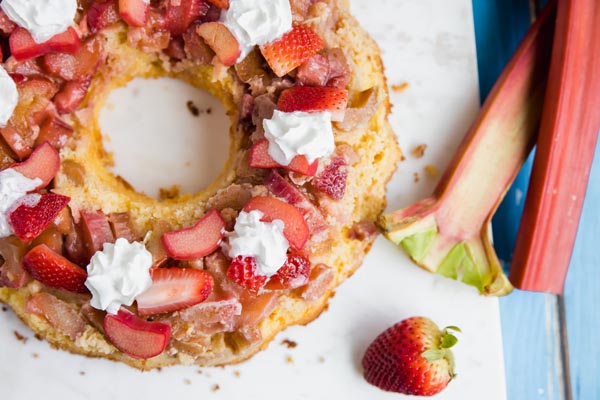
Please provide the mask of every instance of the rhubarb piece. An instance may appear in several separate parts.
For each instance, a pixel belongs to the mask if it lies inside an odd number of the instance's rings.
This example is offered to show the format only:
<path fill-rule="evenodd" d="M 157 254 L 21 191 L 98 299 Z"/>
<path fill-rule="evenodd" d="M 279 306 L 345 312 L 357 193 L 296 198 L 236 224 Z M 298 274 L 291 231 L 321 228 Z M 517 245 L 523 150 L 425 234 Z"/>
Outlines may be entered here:
<path fill-rule="evenodd" d="M 25 256 L 23 260 L 24 267 L 32 277 L 47 286 L 52 288 L 64 290 L 77 293 L 87 293 L 88 291 L 84 284 L 87 278 L 87 272 L 52 250 L 48 246 L 41 244 L 30 250 Z"/>
<path fill-rule="evenodd" d="M 577 232 L 600 125 L 600 40 L 600 8 L 597 1 L 591 0 L 558 1 L 555 38 L 541 125 L 533 169 L 510 271 L 511 282 L 520 289 L 562 294 L 565 280 Z"/>
<path fill-rule="evenodd" d="M 73 28 L 69 27 L 66 31 L 55 36 L 43 43 L 37 43 L 26 29 L 18 27 L 12 33 L 9 39 L 11 53 L 17 61 L 22 61 L 40 56 L 52 52 L 61 52 L 73 54 L 79 50 L 81 43 L 79 36 Z"/>
<path fill-rule="evenodd" d="M 278 77 L 282 77 L 303 63 L 319 51 L 323 49 L 324 43 L 317 33 L 307 26 L 297 25 L 291 31 L 285 34 L 278 40 L 260 47 L 262 54 L 273 71 Z"/>
<path fill-rule="evenodd" d="M 140 27 L 145 26 L 148 20 L 149 4 L 142 0 L 119 0 L 119 14 L 128 25 L 136 27 Z"/>
<path fill-rule="evenodd" d="M 301 250 L 304 246 L 309 236 L 309 230 L 306 222 L 302 214 L 298 208 L 292 205 L 272 197 L 263 197 L 260 196 L 252 198 L 243 208 L 246 213 L 257 209 L 263 213 L 262 222 L 271 222 L 275 220 L 281 220 L 284 224 L 284 235 L 293 249 L 297 250 Z"/>
<path fill-rule="evenodd" d="M 139 318 L 129 312 L 124 310 L 120 310 L 117 315 L 107 314 L 103 323 L 103 327 L 106 334 L 111 343 L 118 349 L 131 357 L 141 359 L 148 359 L 160 355 L 165 349 L 170 339 L 171 331 L 170 325 L 160 322 L 149 322 Z"/>
<path fill-rule="evenodd" d="M 531 28 L 490 94 L 475 122 L 466 136 L 432 196 L 408 207 L 383 216 L 379 222 L 385 236 L 405 250 L 415 263 L 427 270 L 474 286 L 484 295 L 505 295 L 513 288 L 504 274 L 489 238 L 489 222 L 499 203 L 531 150 L 539 123 L 546 82 L 553 28 L 553 9 L 549 8 Z"/>
<path fill-rule="evenodd" d="M 32 150 L 31 146 L 27 142 L 26 138 L 21 135 L 17 130 L 10 126 L 5 127 L 0 129 L 0 134 L 10 149 L 14 154 L 18 160 L 22 160 L 26 158 L 31 154 Z"/>
<path fill-rule="evenodd" d="M 36 190 L 47 186 L 56 175 L 60 167 L 60 158 L 58 153 L 48 142 L 43 143 L 34 150 L 26 161 L 14 165 L 12 168 L 26 177 L 32 179 L 40 178 L 41 182 L 36 189 Z"/>
<path fill-rule="evenodd" d="M 115 239 L 107 216 L 100 211 L 93 211 L 83 210 L 81 213 L 81 223 L 84 245 L 86 249 L 88 257 L 92 257 L 97 251 L 102 251 L 105 243 L 114 243 Z"/>
<path fill-rule="evenodd" d="M 213 209 L 201 218 L 195 225 L 190 228 L 182 229 L 176 231 L 168 232 L 162 235 L 162 242 L 169 256 L 178 260 L 191 260 L 200 258 L 209 255 L 217 249 L 223 237 L 223 231 L 225 228 L 225 222 L 220 214 L 217 210 Z"/>
<path fill-rule="evenodd" d="M 85 76 L 77 80 L 67 82 L 60 91 L 54 98 L 54 103 L 59 114 L 67 114 L 76 110 L 78 106 L 82 103 L 86 96 L 91 83 L 91 76 Z"/>
<path fill-rule="evenodd" d="M 209 47 L 215 52 L 217 57 L 223 65 L 228 66 L 234 65 L 240 56 L 241 52 L 239 43 L 235 37 L 223 23 L 219 22 L 209 22 L 201 24 L 197 28 L 197 32 L 204 40 Z"/>
<path fill-rule="evenodd" d="M 152 271 L 152 285 L 144 292 L 136 297 L 139 314 L 143 316 L 158 314 L 176 311 L 196 305 L 206 300 L 212 292 L 214 283 L 211 275 L 207 271 L 190 268 L 157 268 Z"/>
<path fill-rule="evenodd" d="M 26 312 L 38 314 L 47 319 L 49 323 L 63 333 L 70 337 L 71 340 L 76 340 L 84 331 L 87 325 L 85 320 L 79 313 L 74 306 L 48 293 L 42 292 L 32 295 L 26 304 Z"/>
<path fill-rule="evenodd" d="M 242 287 L 252 292 L 256 292 L 264 286 L 267 280 L 267 276 L 257 274 L 257 265 L 254 257 L 237 256 L 232 261 L 227 271 L 227 277 Z"/>
<path fill-rule="evenodd" d="M 229 0 L 207 0 L 209 3 L 216 7 L 220 9 L 229 9 Z"/>
<path fill-rule="evenodd" d="M 165 18 L 166 26 L 173 37 L 183 34 L 194 21 L 206 15 L 209 7 L 206 1 L 202 0 L 181 0 L 177 1 L 168 1 Z"/>
<path fill-rule="evenodd" d="M 59 194 L 49 193 L 45 193 L 40 196 L 36 194 L 27 196 L 23 202 L 9 214 L 9 221 L 16 236 L 24 242 L 28 242 L 36 238 L 45 230 L 67 205 L 71 198 Z M 30 199 L 35 204 L 31 204 Z"/>
<path fill-rule="evenodd" d="M 344 89 L 340 89 L 333 87 L 321 87 L 295 86 L 282 92 L 277 104 L 277 109 L 284 112 L 292 112 L 296 111 L 305 112 L 322 112 L 329 111 L 332 115 L 332 121 L 343 121 L 348 102 L 348 91 Z"/>
<path fill-rule="evenodd" d="M 312 163 L 309 164 L 307 158 L 303 155 L 299 155 L 293 158 L 289 165 L 285 166 L 280 165 L 272 158 L 268 152 L 269 144 L 268 139 L 261 139 L 250 148 L 248 161 L 251 168 L 257 168 L 267 169 L 278 168 L 283 168 L 307 176 L 313 176 L 316 174 L 318 167 L 318 160 L 316 160 Z"/>
<path fill-rule="evenodd" d="M 138 235 L 135 229 L 132 224 L 131 218 L 129 213 L 113 213 L 109 215 L 109 222 L 112 229 L 113 235 L 115 239 L 121 238 L 125 238 L 127 241 L 132 242 L 136 241 L 138 239 Z"/>
<path fill-rule="evenodd" d="M 23 266 L 22 260 L 27 251 L 27 245 L 14 236 L 10 236 L 0 241 L 0 255 L 4 261 L 0 266 L 0 287 L 21 288 L 31 281 L 31 278 Z"/>
<path fill-rule="evenodd" d="M 89 9 L 86 16 L 87 18 L 87 23 L 91 33 L 95 33 L 116 23 L 121 20 L 117 8 L 116 0 L 109 0 L 104 2 L 94 2 Z"/>
<path fill-rule="evenodd" d="M 47 142 L 53 147 L 58 150 L 64 146 L 69 138 L 71 137 L 74 131 L 72 127 L 55 115 L 51 115 L 44 120 L 40 126 L 39 134 L 35 142 L 38 146 L 45 142 Z"/>
<path fill-rule="evenodd" d="M 302 286 L 308 283 L 311 271 L 310 267 L 310 263 L 308 259 L 298 254 L 289 254 L 286 263 L 279 269 L 275 275 L 270 278 L 266 286 L 267 289 L 271 290 L 294 289 Z"/>

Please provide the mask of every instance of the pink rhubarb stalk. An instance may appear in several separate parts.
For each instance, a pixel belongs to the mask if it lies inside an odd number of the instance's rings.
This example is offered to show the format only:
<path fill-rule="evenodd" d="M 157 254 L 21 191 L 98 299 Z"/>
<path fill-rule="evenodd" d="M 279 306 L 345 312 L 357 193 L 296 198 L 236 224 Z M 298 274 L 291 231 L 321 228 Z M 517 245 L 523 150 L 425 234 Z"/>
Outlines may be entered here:
<path fill-rule="evenodd" d="M 489 95 L 482 109 L 432 196 L 406 208 L 380 217 L 380 225 L 386 237 L 403 248 L 418 265 L 428 270 L 474 286 L 482 293 L 490 295 L 505 295 L 513 288 L 504 274 L 489 237 L 489 224 L 493 214 L 532 148 L 539 123 L 548 72 L 554 23 L 555 6 L 550 6 L 531 28 Z"/>

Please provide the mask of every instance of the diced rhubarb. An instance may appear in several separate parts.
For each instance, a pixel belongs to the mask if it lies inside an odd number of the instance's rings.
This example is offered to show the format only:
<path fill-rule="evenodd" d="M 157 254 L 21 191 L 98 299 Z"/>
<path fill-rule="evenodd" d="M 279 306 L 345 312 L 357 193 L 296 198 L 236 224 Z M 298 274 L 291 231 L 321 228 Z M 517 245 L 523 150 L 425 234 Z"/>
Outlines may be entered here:
<path fill-rule="evenodd" d="M 229 7 L 229 0 L 207 0 L 208 2 L 218 8 L 223 9 L 228 9 Z"/>
<path fill-rule="evenodd" d="M 237 328 L 245 337 L 248 341 L 253 342 L 263 339 L 257 325 L 263 320 L 269 316 L 278 305 L 279 295 L 273 291 L 269 293 L 265 293 L 257 296 L 253 295 L 247 295 L 241 300 L 242 304 L 242 312 L 236 322 Z"/>
<path fill-rule="evenodd" d="M 236 63 L 241 53 L 240 46 L 238 41 L 224 24 L 220 22 L 209 22 L 201 24 L 197 28 L 197 32 L 204 40 L 211 49 L 215 52 L 217 57 L 223 65 L 230 66 Z"/>
<path fill-rule="evenodd" d="M 86 15 L 87 23 L 91 33 L 95 33 L 112 25 L 120 21 L 120 18 L 117 7 L 116 0 L 109 0 L 101 2 L 95 1 L 89 9 Z"/>
<path fill-rule="evenodd" d="M 93 36 L 82 45 L 78 52 L 74 54 L 58 53 L 50 53 L 43 56 L 40 61 L 41 66 L 45 72 L 53 76 L 62 78 L 67 81 L 80 80 L 86 76 L 92 76 L 105 58 L 104 45 L 103 39 L 97 36 Z"/>
<path fill-rule="evenodd" d="M 204 0 L 181 0 L 177 1 L 168 1 L 165 18 L 166 28 L 170 31 L 172 36 L 178 36 L 184 33 L 191 24 L 205 15 L 209 8 L 208 3 Z"/>
<path fill-rule="evenodd" d="M 103 323 L 103 327 L 106 335 L 112 344 L 118 349 L 131 357 L 139 359 L 148 359 L 160 355 L 165 349 L 170 339 L 171 331 L 170 325 L 160 322 L 149 322 L 139 318 L 133 314 L 121 309 L 117 315 L 107 314 Z"/>
<path fill-rule="evenodd" d="M 348 91 L 344 89 L 340 89 L 333 87 L 322 87 L 296 86 L 283 91 L 280 96 L 277 105 L 278 110 L 285 112 L 292 112 L 296 111 L 307 112 L 320 112 L 329 111 L 332 115 L 332 121 L 343 121 L 348 102 Z"/>
<path fill-rule="evenodd" d="M 330 162 L 316 178 L 312 182 L 313 186 L 330 197 L 335 200 L 340 200 L 344 198 L 346 187 L 348 174 L 346 160 L 341 156 L 335 156 Z"/>
<path fill-rule="evenodd" d="M 311 302 L 322 298 L 325 293 L 330 289 L 335 279 L 335 273 L 333 269 L 323 264 L 319 264 L 313 268 L 310 275 L 308 284 L 298 290 L 302 298 L 307 301 Z"/>
<path fill-rule="evenodd" d="M 18 27 L 12 33 L 9 39 L 11 53 L 17 61 L 21 61 L 40 56 L 52 52 L 60 52 L 74 54 L 79 50 L 81 43 L 79 36 L 73 28 L 69 27 L 66 31 L 55 36 L 46 42 L 42 43 L 36 43 L 30 33 L 24 28 Z"/>
<path fill-rule="evenodd" d="M 87 278 L 87 272 L 83 269 L 68 260 L 45 245 L 42 244 L 35 247 L 26 254 L 23 260 L 23 265 L 32 277 L 47 286 L 50 287 L 77 293 L 87 293 L 88 291 L 84 284 Z"/>
<path fill-rule="evenodd" d="M 4 261 L 0 266 L 0 287 L 19 288 L 25 286 L 31 279 L 31 278 L 23 266 L 22 261 L 27 249 L 26 244 L 24 243 L 14 236 L 11 236 L 0 241 L 0 255 Z"/>
<path fill-rule="evenodd" d="M 148 21 L 148 14 L 150 6 L 148 3 L 143 0 L 119 0 L 119 14 L 127 24 L 131 26 L 138 27 L 145 26 Z"/>
<path fill-rule="evenodd" d="M 562 294 L 565 281 L 577 233 L 600 126 L 600 6 L 596 0 L 558 1 L 557 21 L 549 76 L 534 164 L 510 272 L 511 282 L 521 289 Z"/>
<path fill-rule="evenodd" d="M 152 271 L 152 285 L 144 292 L 136 297 L 138 309 L 138 313 L 143 316 L 172 312 L 191 307 L 204 301 L 208 298 L 212 291 L 214 283 L 211 275 L 207 271 L 191 268 L 157 268 Z"/>
<path fill-rule="evenodd" d="M 210 335 L 219 332 L 227 332 L 235 330 L 236 317 L 242 313 L 242 306 L 239 300 L 232 296 L 218 296 L 213 294 L 204 302 L 178 312 L 174 315 L 176 319 L 193 325 L 196 330 L 203 334 Z"/>
<path fill-rule="evenodd" d="M 35 194 L 26 196 L 23 202 L 9 214 L 9 221 L 16 236 L 24 242 L 28 242 L 34 239 L 41 234 L 69 203 L 70 199 L 69 197 L 53 193 L 44 193 L 40 195 Z"/>
<path fill-rule="evenodd" d="M 225 228 L 225 222 L 220 214 L 217 210 L 213 209 L 206 214 L 196 223 L 192 227 L 165 233 L 162 237 L 162 242 L 169 256 L 178 260 L 191 260 L 203 257 L 212 253 L 218 248 L 223 236 L 223 231 Z"/>
<path fill-rule="evenodd" d="M 162 241 L 162 237 L 164 233 L 172 231 L 172 227 L 167 221 L 163 220 L 155 220 L 151 222 L 150 238 L 146 242 L 146 246 L 148 250 L 152 255 L 153 259 L 153 267 L 158 267 L 164 263 L 168 259 L 168 255 Z"/>
<path fill-rule="evenodd" d="M 56 175 L 60 167 L 60 158 L 58 152 L 49 143 L 45 142 L 40 145 L 34 150 L 26 161 L 12 166 L 16 171 L 28 178 L 32 179 L 39 178 L 41 181 L 36 190 L 47 186 Z"/>
<path fill-rule="evenodd" d="M 74 131 L 72 127 L 55 115 L 51 115 L 45 119 L 40 126 L 40 130 L 35 142 L 38 146 L 45 142 L 47 142 L 58 150 L 64 146 L 69 138 L 71 137 Z"/>
<path fill-rule="evenodd" d="M 54 103 L 59 114 L 65 114 L 70 113 L 76 110 L 78 106 L 82 103 L 86 96 L 91 83 L 91 76 L 85 76 L 78 80 L 67 82 L 60 91 L 54 98 Z"/>
<path fill-rule="evenodd" d="M 297 250 L 301 250 L 304 246 L 309 236 L 309 229 L 303 215 L 297 207 L 275 198 L 271 197 L 266 197 L 258 196 L 253 198 L 245 205 L 243 210 L 247 212 L 258 210 L 263 213 L 262 221 L 267 222 L 271 222 L 275 220 L 281 220 L 284 224 L 284 235 L 293 249 Z"/>
<path fill-rule="evenodd" d="M 313 163 L 309 164 L 305 156 L 299 155 L 294 158 L 288 166 L 283 166 L 277 163 L 268 153 L 269 143 L 267 139 L 262 139 L 254 144 L 249 151 L 249 163 L 250 167 L 255 168 L 271 169 L 274 168 L 283 168 L 307 176 L 313 176 L 316 174 L 318 167 L 318 160 L 315 160 Z"/>
<path fill-rule="evenodd" d="M 10 148 L 18 160 L 22 160 L 27 158 L 32 152 L 32 148 L 25 139 L 19 132 L 9 125 L 3 128 L 0 128 L 0 134 L 6 143 Z"/>
<path fill-rule="evenodd" d="M 280 39 L 259 48 L 267 62 L 273 71 L 278 77 L 282 77 L 303 63 L 323 48 L 324 43 L 317 33 L 307 26 L 297 25 L 289 32 L 283 35 Z"/>
<path fill-rule="evenodd" d="M 51 224 L 38 236 L 30 243 L 31 247 L 43 244 L 52 250 L 57 253 L 62 254 L 63 250 L 64 242 L 63 233 L 61 233 L 55 224 Z"/>
<path fill-rule="evenodd" d="M 532 27 L 499 79 L 432 196 L 406 208 L 383 216 L 379 222 L 385 236 L 406 251 L 415 263 L 430 271 L 474 286 L 484 295 L 504 295 L 511 291 L 512 287 L 505 275 L 489 238 L 489 221 L 513 179 L 531 150 L 540 120 L 540 114 L 547 80 L 553 30 L 555 7 L 550 6 Z"/>
<path fill-rule="evenodd" d="M 135 230 L 132 224 L 131 218 L 129 213 L 113 213 L 108 216 L 112 231 L 115 239 L 124 238 L 130 242 L 130 243 L 138 240 L 138 235 Z"/>
<path fill-rule="evenodd" d="M 54 327 L 66 335 L 72 340 L 76 340 L 84 331 L 87 325 L 85 320 L 73 306 L 66 302 L 59 299 L 49 293 L 42 292 L 34 294 L 27 302 L 26 307 L 27 312 L 42 315 Z"/>
<path fill-rule="evenodd" d="M 106 215 L 100 211 L 81 210 L 81 225 L 84 243 L 89 257 L 93 256 L 98 251 L 102 251 L 105 243 L 114 243 L 115 241 L 110 224 Z"/>

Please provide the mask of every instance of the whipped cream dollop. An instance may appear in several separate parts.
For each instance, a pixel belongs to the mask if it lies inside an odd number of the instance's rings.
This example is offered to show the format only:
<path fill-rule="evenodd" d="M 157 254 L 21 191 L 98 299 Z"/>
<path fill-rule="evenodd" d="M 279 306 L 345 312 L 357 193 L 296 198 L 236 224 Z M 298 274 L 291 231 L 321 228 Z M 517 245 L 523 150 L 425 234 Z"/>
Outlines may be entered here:
<path fill-rule="evenodd" d="M 152 264 L 152 256 L 142 243 L 138 242 L 129 243 L 126 239 L 120 238 L 114 243 L 105 243 L 103 250 L 95 253 L 87 267 L 88 277 L 85 284 L 92 294 L 91 304 L 94 308 L 107 311 L 112 314 L 117 314 L 121 305 L 130 306 L 138 295 L 145 291 L 152 283 L 150 272 Z"/>
<path fill-rule="evenodd" d="M 223 12 L 221 20 L 237 39 L 240 45 L 241 54 L 238 61 L 243 60 L 247 54 L 251 52 L 255 45 L 263 45 L 276 40 L 292 29 L 292 14 L 289 0 L 231 0 L 229 8 Z"/>
<path fill-rule="evenodd" d="M 262 123 L 269 143 L 268 152 L 271 157 L 281 165 L 289 165 L 293 158 L 298 155 L 304 155 L 310 163 L 319 158 L 331 155 L 335 149 L 335 144 L 330 112 L 317 112 L 313 113 L 299 112 L 288 113 L 276 110 L 271 119 L 265 119 Z"/>
<path fill-rule="evenodd" d="M 12 115 L 17 105 L 19 96 L 16 85 L 14 81 L 2 66 L 0 66 L 0 127 L 4 127 Z"/>
<path fill-rule="evenodd" d="M 239 256 L 248 257 L 255 257 L 257 268 L 256 274 L 264 276 L 273 276 L 284 265 L 287 260 L 287 252 L 289 244 L 283 233 L 284 229 L 284 223 L 280 220 L 275 220 L 272 222 L 261 222 L 264 215 L 260 210 L 255 210 L 248 212 L 242 211 L 237 217 L 233 232 L 225 233 L 228 238 L 228 242 L 223 242 L 222 246 L 227 255 L 232 258 Z"/>
<path fill-rule="evenodd" d="M 0 6 L 9 19 L 30 32 L 35 42 L 42 43 L 47 41 L 54 36 L 67 30 L 73 23 L 77 8 L 77 0 L 3 0 Z"/>
<path fill-rule="evenodd" d="M 14 232 L 8 220 L 10 212 L 20 205 L 24 203 L 30 206 L 35 206 L 40 197 L 39 195 L 27 195 L 28 192 L 33 190 L 43 182 L 38 178 L 32 179 L 28 178 L 12 168 L 8 168 L 0 172 L 0 238 L 11 236 Z"/>

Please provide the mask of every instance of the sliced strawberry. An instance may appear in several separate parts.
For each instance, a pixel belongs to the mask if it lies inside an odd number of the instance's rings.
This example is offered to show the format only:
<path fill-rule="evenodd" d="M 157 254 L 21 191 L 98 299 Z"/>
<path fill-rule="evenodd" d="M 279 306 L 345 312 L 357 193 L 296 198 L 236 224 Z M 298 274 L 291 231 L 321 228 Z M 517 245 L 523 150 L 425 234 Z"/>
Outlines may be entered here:
<path fill-rule="evenodd" d="M 87 293 L 88 291 L 84 284 L 87 278 L 87 272 L 52 250 L 42 243 L 30 250 L 25 256 L 23 260 L 23 265 L 32 277 L 47 286 L 58 289 L 79 293 Z"/>
<path fill-rule="evenodd" d="M 335 156 L 325 168 L 311 183 L 320 191 L 326 194 L 334 200 L 341 200 L 344 196 L 346 188 L 348 173 L 347 168 L 347 164 L 344 158 L 340 156 Z"/>
<path fill-rule="evenodd" d="M 294 289 L 304 285 L 308 283 L 311 269 L 309 260 L 301 255 L 295 254 L 289 254 L 286 262 L 278 271 L 276 275 L 272 276 L 267 284 L 266 288 L 271 290 Z"/>
<path fill-rule="evenodd" d="M 17 132 L 14 128 L 10 126 L 5 127 L 0 129 L 0 134 L 6 143 L 10 148 L 18 160 L 22 160 L 26 158 L 31 154 L 32 150 L 31 146 L 27 142 L 24 137 Z"/>
<path fill-rule="evenodd" d="M 238 41 L 224 24 L 220 22 L 208 22 L 202 24 L 197 27 L 197 32 L 204 40 L 211 49 L 215 52 L 218 59 L 226 66 L 230 66 L 236 63 L 241 53 L 240 46 Z"/>
<path fill-rule="evenodd" d="M 309 235 L 309 230 L 305 220 L 299 209 L 292 205 L 272 197 L 263 197 L 259 196 L 253 198 L 244 206 L 243 210 L 247 212 L 258 210 L 264 214 L 262 221 L 267 222 L 271 222 L 275 220 L 281 220 L 284 224 L 284 235 L 293 249 L 300 250 L 304 247 Z"/>
<path fill-rule="evenodd" d="M 262 168 L 266 169 L 273 168 L 283 168 L 307 176 L 313 176 L 316 174 L 318 167 L 318 160 L 313 161 L 310 165 L 304 155 L 299 155 L 294 158 L 288 166 L 283 166 L 279 164 L 272 158 L 268 152 L 269 144 L 268 139 L 262 139 L 256 143 L 250 148 L 249 155 L 249 165 L 253 168 Z"/>
<path fill-rule="evenodd" d="M 124 310 L 120 310 L 117 315 L 107 314 L 103 322 L 103 327 L 106 334 L 111 343 L 118 349 L 131 357 L 141 359 L 148 359 L 160 355 L 165 349 L 170 339 L 171 333 L 171 329 L 170 325 L 160 322 L 149 322 L 139 318 L 133 314 Z"/>
<path fill-rule="evenodd" d="M 229 0 L 207 0 L 208 2 L 218 8 L 223 9 L 229 9 Z"/>
<path fill-rule="evenodd" d="M 277 76 L 282 77 L 303 63 L 323 48 L 324 44 L 319 35 L 307 26 L 297 25 L 289 32 L 284 35 L 278 40 L 267 45 L 261 46 L 261 52 L 271 68 Z"/>
<path fill-rule="evenodd" d="M 209 8 L 208 3 L 203 0 L 179 0 L 178 2 L 172 1 L 168 2 L 165 18 L 166 26 L 171 33 L 172 36 L 178 36 L 184 33 L 191 24 L 196 20 L 206 15 Z"/>
<path fill-rule="evenodd" d="M 257 267 L 255 257 L 248 257 L 238 256 L 233 259 L 227 271 L 226 275 L 240 286 L 241 286 L 252 292 L 256 292 L 265 285 L 267 278 L 266 276 L 258 275 L 256 273 Z"/>
<path fill-rule="evenodd" d="M 47 142 L 53 146 L 57 150 L 63 147 L 72 135 L 74 131 L 72 127 L 55 115 L 51 115 L 45 119 L 40 126 L 39 136 L 36 139 L 36 145 L 40 145 L 45 142 Z"/>
<path fill-rule="evenodd" d="M 140 27 L 145 26 L 148 21 L 149 4 L 143 0 L 119 0 L 119 14 L 128 25 L 136 27 Z"/>
<path fill-rule="evenodd" d="M 116 23 L 121 20 L 117 8 L 116 0 L 109 0 L 102 2 L 95 1 L 89 9 L 87 13 L 87 23 L 91 33 L 95 33 Z"/>
<path fill-rule="evenodd" d="M 60 158 L 58 152 L 49 143 L 44 142 L 34 150 L 26 161 L 13 165 L 12 168 L 26 177 L 32 179 L 38 178 L 42 181 L 36 190 L 47 186 L 56 175 L 60 167 Z"/>
<path fill-rule="evenodd" d="M 62 88 L 59 93 L 57 93 L 53 100 L 59 114 L 65 114 L 70 113 L 76 110 L 78 106 L 82 103 L 86 96 L 91 82 L 91 76 L 84 76 L 77 80 L 68 82 Z"/>
<path fill-rule="evenodd" d="M 81 225 L 84 243 L 89 257 L 93 256 L 97 251 L 101 251 L 103 248 L 105 243 L 114 243 L 115 241 L 107 216 L 100 211 L 95 211 L 83 210 L 81 213 Z"/>
<path fill-rule="evenodd" d="M 176 311 L 187 308 L 205 301 L 212 292 L 214 282 L 212 277 L 207 271 L 190 268 L 157 268 L 152 271 L 152 285 L 144 292 L 136 298 L 139 314 L 143 316 L 158 314 Z"/>
<path fill-rule="evenodd" d="M 59 194 L 49 193 L 43 193 L 35 205 L 29 204 L 26 197 L 24 202 L 15 209 L 9 215 L 9 221 L 16 236 L 20 239 L 25 242 L 31 241 L 41 234 L 69 203 L 70 198 Z"/>
<path fill-rule="evenodd" d="M 327 111 L 331 112 L 333 121 L 343 121 L 348 102 L 348 91 L 344 89 L 340 89 L 333 87 L 322 87 L 296 86 L 282 91 L 277 107 L 280 111 L 287 112 L 301 111 L 302 112 L 320 112 Z"/>
<path fill-rule="evenodd" d="M 73 54 L 79 50 L 81 43 L 78 33 L 73 28 L 69 27 L 66 31 L 55 36 L 43 43 L 36 43 L 30 33 L 25 28 L 17 27 L 12 33 L 9 39 L 11 53 L 17 61 L 21 61 L 40 56 L 52 52 L 61 52 Z"/>
<path fill-rule="evenodd" d="M 225 222 L 220 214 L 217 210 L 214 209 L 204 215 L 193 227 L 165 233 L 162 237 L 162 242 L 169 256 L 178 260 L 193 260 L 210 254 L 218 248 L 223 236 L 223 231 L 225 228 Z"/>

